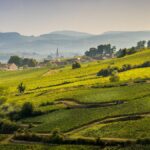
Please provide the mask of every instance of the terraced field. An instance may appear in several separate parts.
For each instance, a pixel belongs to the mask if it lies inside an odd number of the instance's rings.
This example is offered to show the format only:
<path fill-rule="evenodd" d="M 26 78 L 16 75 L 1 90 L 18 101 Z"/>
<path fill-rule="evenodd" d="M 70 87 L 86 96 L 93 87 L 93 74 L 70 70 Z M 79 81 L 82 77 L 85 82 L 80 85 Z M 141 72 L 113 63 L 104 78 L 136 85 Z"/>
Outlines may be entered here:
<path fill-rule="evenodd" d="M 20 145 L 11 144 L 7 145 L 0 145 L 0 149 L 3 150 L 10 150 L 8 149 L 15 150 L 31 150 L 29 149 L 34 150 L 97 150 L 101 149 L 97 146 L 86 146 L 84 145 L 85 146 L 80 145 L 82 146 L 78 146 L 72 145 L 74 146 L 68 145 L 60 145 L 62 146 L 54 145 L 50 146 L 36 145 L 22 145 L 24 144 Z M 142 150 L 140 149 L 145 150 L 149 150 L 149 146 L 134 145 L 134 146 L 123 147 L 115 146 L 117 147 L 113 147 L 101 148 L 104 150 Z"/>
<path fill-rule="evenodd" d="M 78 109 L 80 108 L 74 109 L 60 110 L 55 112 L 40 116 L 24 120 L 24 122 L 37 122 L 41 123 L 38 127 L 34 128 L 33 127 L 33 131 L 42 132 L 49 132 L 53 129 L 55 128 L 59 128 L 60 130 L 65 131 L 71 130 L 75 128 L 79 127 L 90 122 L 92 122 L 98 119 L 102 119 L 106 117 L 119 115 L 128 114 L 140 113 L 149 112 L 150 108 L 150 97 L 146 97 L 148 98 L 143 98 L 129 101 L 126 103 L 118 105 L 105 107 L 95 108 L 86 108 Z M 53 123 L 53 124 L 51 123 L 52 121 Z"/>
<path fill-rule="evenodd" d="M 11 144 L 7 145 L 0 145 L 0 149 L 3 150 L 11 150 L 9 149 L 14 150 L 69 150 L 67 149 L 72 150 L 98 150 L 99 148 L 95 146 L 80 146 L 64 145 L 60 145 L 62 146 L 56 145 L 46 146 L 42 145 L 38 145 L 32 144 L 34 145 L 29 144 L 31 145 L 21 144 L 23 145 L 17 144 Z"/>
<path fill-rule="evenodd" d="M 150 118 L 144 118 L 142 119 L 136 120 L 120 121 L 110 123 L 106 124 L 100 124 L 96 126 L 91 127 L 91 128 L 86 129 L 86 131 L 80 131 L 82 132 L 81 135 L 89 137 L 102 137 L 119 138 L 132 138 L 130 139 L 139 138 L 149 138 L 150 136 Z"/>
<path fill-rule="evenodd" d="M 143 50 L 137 53 L 121 58 L 117 58 L 95 62 L 88 63 L 84 63 L 80 69 L 71 69 L 71 66 L 67 66 L 59 69 L 51 70 L 48 67 L 36 69 L 30 69 L 11 72 L 3 71 L 0 72 L 0 115 L 5 118 L 10 112 L 19 111 L 25 102 L 29 102 L 33 104 L 34 110 L 42 112 L 40 115 L 24 118 L 17 121 L 17 123 L 23 126 L 27 126 L 32 123 L 31 131 L 40 134 L 50 134 L 55 128 L 59 128 L 67 137 L 84 137 L 108 139 L 114 138 L 127 139 L 150 138 L 150 130 L 149 126 L 150 118 L 150 67 L 131 69 L 131 70 L 119 73 L 120 81 L 116 82 L 110 82 L 108 77 L 101 77 L 95 76 L 100 69 L 103 69 L 109 66 L 114 66 L 121 67 L 125 64 L 138 65 L 146 61 L 150 61 L 150 49 L 147 50 Z M 15 149 L 35 149 L 35 147 L 39 150 L 43 148 L 47 149 L 47 146 L 27 145 L 4 145 L 0 144 L 0 149 L 7 149 L 12 146 Z M 98 149 L 98 146 L 77 146 L 65 145 L 63 146 L 53 146 L 51 149 L 83 149 Z M 26 90 L 24 94 L 18 94 L 17 87 L 22 81 L 26 86 Z M 109 147 L 106 149 L 118 149 L 122 150 L 128 148 L 114 147 Z M 0 135 L 0 141 L 3 141 L 8 135 Z M 138 145 L 134 147 L 148 149 L 148 146 Z M 131 146 L 127 149 L 136 149 Z"/>

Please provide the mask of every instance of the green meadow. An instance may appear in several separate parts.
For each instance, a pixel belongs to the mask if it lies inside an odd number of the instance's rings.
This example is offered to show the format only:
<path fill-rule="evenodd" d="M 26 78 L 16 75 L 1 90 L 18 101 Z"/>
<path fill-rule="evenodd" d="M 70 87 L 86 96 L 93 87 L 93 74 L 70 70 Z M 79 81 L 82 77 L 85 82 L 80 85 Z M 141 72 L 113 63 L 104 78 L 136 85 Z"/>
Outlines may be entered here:
<path fill-rule="evenodd" d="M 24 104 L 24 103 L 29 102 L 33 105 L 34 110 L 42 112 L 39 115 L 22 118 L 16 121 L 17 124 L 24 126 L 33 125 L 30 129 L 33 133 L 49 134 L 56 128 L 69 137 L 115 138 L 129 139 L 150 138 L 150 67 L 140 68 L 133 69 L 119 73 L 120 80 L 116 82 L 110 82 L 109 77 L 98 77 L 97 72 L 110 66 L 115 66 L 120 68 L 125 64 L 130 64 L 131 66 L 138 65 L 150 60 L 150 50 L 146 49 L 131 55 L 126 56 L 122 58 L 116 58 L 80 64 L 82 67 L 78 69 L 72 69 L 70 65 L 57 69 L 51 69 L 47 67 L 35 69 L 29 69 L 14 71 L 0 71 L 0 114 L 3 119 L 8 119 L 8 115 L 13 112 L 19 112 Z M 12 144 L 4 145 L 0 144 L 0 148 L 1 150 L 10 149 L 20 150 L 29 149 L 49 149 L 49 146 L 39 145 L 18 145 Z M 84 146 L 64 145 L 62 146 L 51 146 L 50 149 L 63 150 L 68 149 L 73 150 L 79 149 L 96 150 L 100 147 L 94 146 Z M 131 146 L 127 148 L 113 147 L 104 148 L 104 150 L 116 150 L 118 149 L 123 150 L 130 149 L 128 150 L 141 149 L 149 150 L 148 146 L 138 145 L 134 147 Z M 19 83 L 23 82 L 26 87 L 25 93 L 19 95 L 17 88 Z M 0 134 L 0 143 L 2 143 L 10 135 Z M 116 120 L 119 118 L 116 117 L 124 117 L 128 117 L 127 120 Z M 139 119 L 131 119 L 136 115 L 138 115 Z M 106 119 L 111 119 L 108 123 Z"/>

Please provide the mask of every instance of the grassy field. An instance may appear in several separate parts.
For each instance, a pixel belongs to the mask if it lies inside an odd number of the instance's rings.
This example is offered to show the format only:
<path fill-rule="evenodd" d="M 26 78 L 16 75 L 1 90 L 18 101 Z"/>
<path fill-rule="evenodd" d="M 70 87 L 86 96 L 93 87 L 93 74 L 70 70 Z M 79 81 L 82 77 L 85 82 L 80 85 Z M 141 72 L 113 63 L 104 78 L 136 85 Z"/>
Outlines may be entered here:
<path fill-rule="evenodd" d="M 3 150 L 11 150 L 9 149 L 14 150 L 100 150 L 98 149 L 107 150 L 149 150 L 150 146 L 149 145 L 145 146 L 137 145 L 124 147 L 120 147 L 118 146 L 101 148 L 97 146 L 85 146 L 79 145 L 81 146 L 64 145 L 60 145 L 62 146 L 56 145 L 57 146 L 53 145 L 54 146 L 50 145 L 49 146 L 39 145 L 22 145 L 16 144 L 18 145 L 13 144 L 9 144 L 7 145 L 0 145 L 0 149 Z"/>
<path fill-rule="evenodd" d="M 23 145 L 15 144 L 9 144 L 7 145 L 0 145 L 0 149 L 3 150 L 98 150 L 99 148 L 95 146 L 81 146 L 83 145 L 79 146 L 66 145 L 62 145 L 60 146 L 58 145 L 50 145 L 52 146 L 48 145 L 47 146 L 41 145 L 30 145 L 32 144 L 28 145 L 25 145 L 21 144 Z"/>
<path fill-rule="evenodd" d="M 23 70 L 12 72 L 1 71 L 0 74 L 0 86 L 3 86 L 7 88 L 10 94 L 8 100 L 9 98 L 9 103 L 12 101 L 18 103 L 18 99 L 22 101 L 24 100 L 35 99 L 35 95 L 41 94 L 41 97 L 39 99 L 44 99 L 42 93 L 49 91 L 57 91 L 64 89 L 78 88 L 81 86 L 87 87 L 92 85 L 109 83 L 109 79 L 107 78 L 101 78 L 96 76 L 96 73 L 101 69 L 106 67 L 110 65 L 117 66 L 121 66 L 124 64 L 132 64 L 130 65 L 140 64 L 144 62 L 149 60 L 150 50 L 146 50 L 140 52 L 133 55 L 127 56 L 123 58 L 108 60 L 96 62 L 85 64 L 83 64 L 81 69 L 72 70 L 70 65 L 64 68 L 59 69 L 53 73 L 48 73 L 46 72 L 51 72 L 48 68 Z M 136 69 L 125 72 L 119 74 L 121 81 L 126 81 L 131 80 L 131 81 L 137 78 L 149 78 L 149 76 L 150 68 L 138 68 L 140 69 Z M 28 94 L 18 97 L 15 96 L 15 95 L 17 91 L 17 86 L 20 82 L 24 82 L 26 84 L 27 92 Z M 36 101 L 39 102 L 38 100 Z"/>
<path fill-rule="evenodd" d="M 103 69 L 109 66 L 114 66 L 121 67 L 125 64 L 138 65 L 150 60 L 150 49 L 147 50 L 143 50 L 137 53 L 121 58 L 115 58 L 113 59 L 81 64 L 83 66 L 79 69 L 71 69 L 71 66 L 66 66 L 62 68 L 51 70 L 48 67 L 36 69 L 31 69 L 15 71 L 0 71 L 0 87 L 4 89 L 5 92 L 0 91 L 0 115 L 5 115 L 13 111 L 19 111 L 22 106 L 25 102 L 31 102 L 33 105 L 35 110 L 40 110 L 44 114 L 34 117 L 25 118 L 17 122 L 27 125 L 33 123 L 34 126 L 30 129 L 34 132 L 49 133 L 56 128 L 65 133 L 85 126 L 107 118 L 118 116 L 137 114 L 142 114 L 150 111 L 150 67 L 144 68 L 139 68 L 119 73 L 120 81 L 113 83 L 109 82 L 109 77 L 101 77 L 95 76 L 100 69 Z M 91 126 L 77 133 L 78 136 L 98 137 L 97 136 L 103 137 L 136 138 L 150 138 L 149 130 L 149 119 L 147 116 L 144 118 L 139 120 L 119 122 L 119 121 L 107 124 L 102 124 Z M 11 146 L 15 149 L 34 149 L 32 146 L 28 148 L 28 145 L 0 145 L 0 149 L 7 149 Z M 18 94 L 17 87 L 20 82 L 23 82 L 26 86 L 26 90 L 24 94 Z M 90 147 L 70 146 L 69 149 L 94 149 Z M 67 149 L 68 146 L 54 146 L 54 149 Z M 5 138 L 5 135 L 0 135 L 0 140 Z M 39 146 L 38 149 L 42 148 L 47 149 L 47 147 Z M 106 104 L 105 108 L 99 104 Z M 113 105 L 108 105 L 113 102 L 117 102 Z M 86 107 L 90 104 L 93 107 Z M 77 107 L 77 105 L 83 106 L 85 107 Z M 144 82 L 140 81 L 144 78 Z M 109 149 L 116 149 L 116 147 Z M 97 146 L 93 148 L 97 149 Z M 130 149 L 134 149 L 131 146 Z M 147 149 L 146 145 L 144 148 Z"/>
<path fill-rule="evenodd" d="M 140 113 L 148 112 L 150 109 L 150 97 L 145 97 L 147 98 L 144 98 L 132 100 L 126 103 L 119 105 L 107 107 L 95 108 L 76 109 L 60 110 L 55 112 L 40 116 L 24 120 L 24 122 L 37 122 L 41 123 L 40 125 L 34 128 L 33 127 L 33 131 L 42 132 L 50 132 L 52 129 L 57 128 L 58 128 L 63 131 L 67 131 L 80 126 L 83 124 L 86 124 L 95 120 L 104 118 L 105 117 L 119 115 L 127 114 Z"/>
<path fill-rule="evenodd" d="M 95 126 L 90 127 L 78 133 L 76 133 L 76 135 L 80 135 L 90 137 L 99 137 L 103 138 L 107 137 L 114 138 L 132 138 L 130 139 L 138 138 L 136 139 L 145 138 L 149 138 L 150 136 L 150 118 L 142 118 L 144 119 L 134 120 L 124 121 L 120 122 L 116 122 L 105 124 L 99 124 Z"/>

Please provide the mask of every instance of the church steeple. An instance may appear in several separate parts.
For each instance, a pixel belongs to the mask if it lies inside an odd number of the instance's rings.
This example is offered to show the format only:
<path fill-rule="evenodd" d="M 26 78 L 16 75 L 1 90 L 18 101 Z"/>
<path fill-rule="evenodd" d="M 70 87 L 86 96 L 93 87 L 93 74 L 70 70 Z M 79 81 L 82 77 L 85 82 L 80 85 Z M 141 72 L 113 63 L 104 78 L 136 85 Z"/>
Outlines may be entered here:
<path fill-rule="evenodd" d="M 59 52 L 57 47 L 56 54 L 56 58 L 59 58 Z"/>

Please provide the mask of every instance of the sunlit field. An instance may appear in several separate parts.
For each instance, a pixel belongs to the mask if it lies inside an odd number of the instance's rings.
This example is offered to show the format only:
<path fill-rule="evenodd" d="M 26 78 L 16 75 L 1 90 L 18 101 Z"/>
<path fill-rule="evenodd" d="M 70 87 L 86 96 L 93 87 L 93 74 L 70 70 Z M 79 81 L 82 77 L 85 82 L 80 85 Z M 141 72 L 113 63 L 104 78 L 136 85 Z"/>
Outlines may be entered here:
<path fill-rule="evenodd" d="M 69 137 L 75 137 L 104 138 L 108 139 L 110 138 L 129 139 L 150 138 L 149 131 L 150 95 L 150 69 L 149 67 L 133 69 L 119 73 L 120 80 L 116 82 L 110 82 L 110 76 L 106 77 L 101 77 L 97 76 L 97 72 L 110 66 L 116 66 L 121 68 L 123 64 L 138 65 L 150 60 L 150 50 L 147 49 L 122 58 L 116 58 L 108 60 L 104 60 L 81 64 L 82 67 L 78 69 L 72 69 L 70 65 L 68 65 L 62 68 L 52 70 L 48 67 L 36 69 L 28 69 L 16 71 L 0 71 L 0 86 L 2 90 L 0 98 L 1 103 L 0 106 L 1 111 L 0 114 L 3 118 L 12 112 L 19 111 L 25 102 L 30 102 L 33 106 L 35 111 L 40 112 L 40 115 L 27 117 L 16 121 L 19 125 L 25 126 L 32 125 L 29 131 L 40 134 L 49 134 L 56 128 Z M 64 146 L 63 147 L 55 146 L 55 149 L 64 150 L 68 148 L 73 150 L 80 149 L 91 149 L 95 150 L 99 147 L 81 146 Z M 26 91 L 22 94 L 18 94 L 17 85 L 22 82 L 26 85 Z M 36 146 L 12 145 L 13 149 L 25 149 L 29 148 L 33 149 L 37 148 Z M 1 143 L 5 142 L 9 136 L 1 134 L 0 139 Z M 0 145 L 1 150 L 9 149 L 10 145 Z M 127 117 L 123 121 L 118 120 L 118 117 Z M 38 149 L 47 148 L 46 146 L 39 146 Z M 130 118 L 135 116 L 139 117 L 137 120 Z M 119 149 L 117 146 L 109 149 Z M 144 149 L 149 149 L 145 145 Z M 132 147 L 128 147 L 129 149 L 133 149 Z M 111 122 L 107 123 L 108 119 Z"/>

